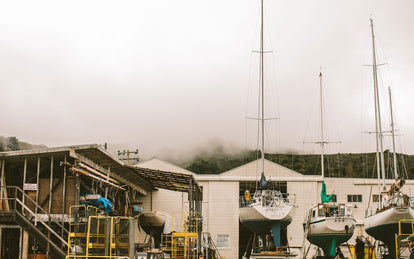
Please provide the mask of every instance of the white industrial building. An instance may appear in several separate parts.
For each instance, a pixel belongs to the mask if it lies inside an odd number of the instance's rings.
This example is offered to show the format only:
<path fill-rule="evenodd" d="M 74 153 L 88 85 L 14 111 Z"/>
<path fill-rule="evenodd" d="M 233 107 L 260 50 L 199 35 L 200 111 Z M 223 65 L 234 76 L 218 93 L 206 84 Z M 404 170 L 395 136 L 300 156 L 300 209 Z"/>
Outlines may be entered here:
<path fill-rule="evenodd" d="M 193 174 L 198 183 L 203 189 L 203 230 L 210 233 L 219 249 L 221 255 L 225 258 L 239 258 L 239 248 L 244 245 L 239 243 L 240 228 L 239 223 L 239 198 L 246 188 L 251 188 L 254 183 L 260 176 L 261 163 L 257 160 L 220 174 L 196 174 L 158 158 L 153 158 L 136 165 L 140 167 L 187 174 Z M 287 237 L 289 245 L 295 250 L 302 246 L 304 236 L 303 223 L 307 210 L 312 206 L 320 202 L 321 182 L 321 177 L 304 175 L 272 162 L 265 159 L 265 168 L 266 176 L 279 186 L 281 191 L 295 194 L 298 207 L 294 219 L 287 229 Z M 338 203 L 347 203 L 353 205 L 353 214 L 357 222 L 357 226 L 353 237 L 348 241 L 354 245 L 356 236 L 365 235 L 363 225 L 364 216 L 369 204 L 376 200 L 378 192 L 378 179 L 348 178 L 325 178 L 328 193 L 334 192 Z M 159 189 L 142 198 L 144 211 L 162 210 L 173 215 L 176 231 L 181 231 L 179 226 L 183 219 L 183 213 L 188 210 L 188 204 L 187 193 L 176 192 L 163 189 Z M 411 196 L 411 190 L 414 186 L 414 181 L 407 181 L 402 191 Z M 141 242 L 146 235 L 136 230 L 136 242 Z M 315 252 L 315 247 L 312 247 L 309 253 Z M 391 184 L 393 180 L 389 180 L 386 184 Z M 345 255 L 348 251 L 343 251 Z"/>

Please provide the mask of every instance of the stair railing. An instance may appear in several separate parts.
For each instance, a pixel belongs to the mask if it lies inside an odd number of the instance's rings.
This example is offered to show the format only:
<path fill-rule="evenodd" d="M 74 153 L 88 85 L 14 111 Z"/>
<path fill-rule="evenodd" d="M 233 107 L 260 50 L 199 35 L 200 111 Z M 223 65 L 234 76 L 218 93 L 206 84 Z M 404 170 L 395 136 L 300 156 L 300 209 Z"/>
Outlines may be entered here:
<path fill-rule="evenodd" d="M 64 232 L 67 236 L 68 230 L 64 228 L 62 224 L 54 219 L 49 213 L 38 204 L 28 195 L 24 191 L 18 187 L 14 186 L 9 186 L 11 187 L 6 187 L 8 196 L 7 198 L 2 198 L 5 202 L 9 202 L 9 210 L 15 210 L 19 212 L 31 221 L 35 220 L 35 226 L 38 222 L 45 227 L 50 233 L 58 239 L 63 245 L 68 246 L 67 240 L 54 231 L 48 223 L 41 220 L 39 214 L 45 214 L 47 217 L 49 222 L 56 224 L 60 229 L 64 229 Z M 36 209 L 38 213 L 33 212 L 31 206 L 28 206 L 28 204 L 33 204 L 36 212 Z M 24 196 L 25 203 L 22 201 Z"/>

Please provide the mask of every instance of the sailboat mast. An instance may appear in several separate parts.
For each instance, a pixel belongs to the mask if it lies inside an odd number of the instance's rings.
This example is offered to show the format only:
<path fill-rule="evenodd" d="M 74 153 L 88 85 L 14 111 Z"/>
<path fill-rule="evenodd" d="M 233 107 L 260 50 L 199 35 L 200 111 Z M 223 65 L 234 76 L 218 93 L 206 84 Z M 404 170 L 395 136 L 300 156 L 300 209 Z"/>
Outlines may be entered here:
<path fill-rule="evenodd" d="M 324 140 L 323 121 L 323 102 L 322 83 L 322 73 L 321 71 L 319 75 L 320 79 L 320 117 L 321 137 L 320 141 L 321 153 L 321 170 L 322 180 L 324 180 Z"/>
<path fill-rule="evenodd" d="M 265 116 L 264 109 L 264 60 L 264 39 L 263 41 L 264 35 L 264 18 L 263 20 L 264 12 L 264 0 L 261 0 L 261 20 L 260 51 L 260 77 L 261 99 L 261 150 L 262 170 L 263 174 L 264 172 L 264 130 L 264 120 Z"/>
<path fill-rule="evenodd" d="M 392 100 L 391 89 L 390 87 L 388 88 L 389 92 L 390 112 L 391 114 L 391 129 L 392 137 L 393 151 L 394 169 L 395 179 L 398 179 L 399 175 L 398 176 L 397 162 L 397 158 L 395 144 L 395 136 L 394 121 L 393 117 Z"/>
<path fill-rule="evenodd" d="M 382 186 L 385 187 L 385 169 L 383 149 L 383 144 L 382 139 L 383 137 L 381 123 L 381 117 L 379 101 L 379 92 L 378 88 L 377 69 L 376 57 L 375 46 L 375 40 L 373 28 L 373 21 L 374 20 L 370 19 L 371 25 L 372 44 L 373 68 L 374 93 L 375 115 L 375 121 L 376 143 L 377 165 L 378 180 L 382 177 Z"/>

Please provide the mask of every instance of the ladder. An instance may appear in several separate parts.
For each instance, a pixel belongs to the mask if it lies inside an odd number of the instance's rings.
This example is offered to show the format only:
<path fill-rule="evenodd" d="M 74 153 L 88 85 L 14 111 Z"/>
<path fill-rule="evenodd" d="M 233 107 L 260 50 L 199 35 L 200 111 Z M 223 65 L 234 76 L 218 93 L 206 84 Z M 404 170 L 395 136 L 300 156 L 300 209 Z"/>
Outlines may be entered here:
<path fill-rule="evenodd" d="M 398 227 L 399 231 L 395 234 L 396 254 L 396 258 L 401 258 L 401 253 L 402 255 L 403 250 L 408 248 L 407 244 L 403 244 L 401 241 L 405 238 L 412 234 L 414 234 L 414 220 L 410 219 L 403 219 L 398 222 Z M 407 225 L 405 226 L 407 227 L 403 228 L 403 224 Z"/>
<path fill-rule="evenodd" d="M 301 259 L 305 257 L 307 253 L 306 254 L 304 253 L 307 237 L 309 230 L 310 223 L 311 217 L 311 211 L 310 209 L 307 213 L 306 219 L 306 223 L 304 229 L 304 236 L 301 250 L 299 259 L 300 258 Z"/>

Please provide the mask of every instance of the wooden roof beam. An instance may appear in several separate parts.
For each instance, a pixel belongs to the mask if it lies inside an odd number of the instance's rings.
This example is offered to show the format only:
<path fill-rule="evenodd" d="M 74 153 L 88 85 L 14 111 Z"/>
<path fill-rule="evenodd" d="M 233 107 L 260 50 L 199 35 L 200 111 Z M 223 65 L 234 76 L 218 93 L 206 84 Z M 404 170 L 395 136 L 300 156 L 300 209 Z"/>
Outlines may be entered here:
<path fill-rule="evenodd" d="M 107 169 L 99 165 L 93 161 L 76 152 L 75 153 L 75 149 L 70 151 L 70 156 L 89 166 L 98 170 L 104 174 L 105 175 L 109 174 L 112 178 L 127 185 L 144 195 L 147 195 L 147 191 L 145 190 L 141 187 L 129 181 L 118 175 L 114 172 Z"/>

